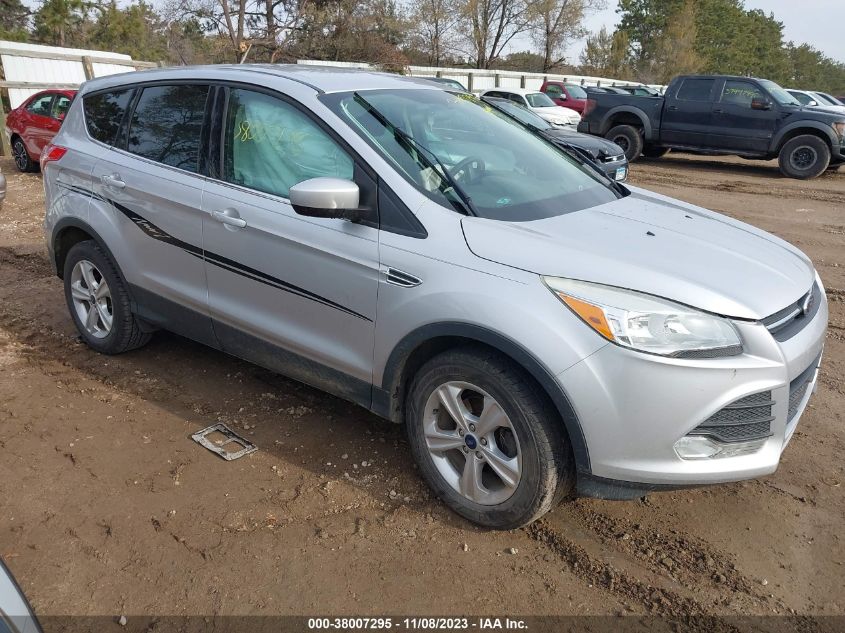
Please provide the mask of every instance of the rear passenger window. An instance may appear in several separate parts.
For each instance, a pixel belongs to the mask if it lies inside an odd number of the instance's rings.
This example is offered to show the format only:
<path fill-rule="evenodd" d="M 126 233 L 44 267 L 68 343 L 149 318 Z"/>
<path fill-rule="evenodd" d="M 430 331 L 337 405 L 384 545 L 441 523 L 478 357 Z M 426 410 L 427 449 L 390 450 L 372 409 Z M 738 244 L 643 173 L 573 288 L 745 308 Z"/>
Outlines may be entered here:
<path fill-rule="evenodd" d="M 288 198 L 290 187 L 302 181 L 317 177 L 334 177 L 352 180 L 354 165 L 353 160 L 329 135 L 304 113 L 286 102 L 262 93 L 232 88 L 229 98 L 225 132 L 224 157 L 224 180 L 260 191 Z"/>
<path fill-rule="evenodd" d="M 206 101 L 209 89 L 208 85 L 176 85 L 172 86 L 156 86 L 144 88 L 133 113 L 129 128 L 127 151 L 160 163 L 197 173 L 200 150 L 200 141 Z"/>
<path fill-rule="evenodd" d="M 83 98 L 83 108 L 88 132 L 93 139 L 107 144 L 113 145 L 131 97 L 132 89 L 125 89 L 116 91 L 88 95 Z"/>
<path fill-rule="evenodd" d="M 714 84 L 715 79 L 703 79 L 692 78 L 688 79 L 684 79 L 677 93 L 676 98 L 680 100 L 697 101 L 710 101 L 710 96 L 712 88 Z"/>

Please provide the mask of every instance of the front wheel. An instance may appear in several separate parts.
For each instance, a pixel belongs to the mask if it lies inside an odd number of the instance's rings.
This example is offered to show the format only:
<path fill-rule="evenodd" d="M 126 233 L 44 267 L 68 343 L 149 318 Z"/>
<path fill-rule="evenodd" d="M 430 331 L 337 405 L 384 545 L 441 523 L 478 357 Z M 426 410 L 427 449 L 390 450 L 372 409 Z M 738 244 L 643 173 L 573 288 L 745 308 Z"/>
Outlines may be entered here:
<path fill-rule="evenodd" d="M 801 135 L 787 141 L 783 146 L 779 154 L 779 166 L 782 173 L 790 178 L 803 179 L 810 179 L 815 178 L 822 174 L 829 166 L 831 155 L 830 149 L 825 141 L 815 135 Z"/>
<path fill-rule="evenodd" d="M 408 394 L 406 424 L 410 445 L 423 477 L 439 498 L 458 514 L 480 525 L 497 529 L 513 529 L 531 522 L 551 510 L 574 485 L 574 469 L 569 442 L 559 416 L 546 397 L 518 365 L 492 351 L 464 348 L 440 354 L 424 365 L 413 380 Z"/>
<path fill-rule="evenodd" d="M 631 125 L 619 125 L 610 129 L 605 136 L 605 138 L 616 144 L 623 150 L 628 161 L 633 162 L 637 160 L 642 153 L 644 141 L 639 130 Z"/>

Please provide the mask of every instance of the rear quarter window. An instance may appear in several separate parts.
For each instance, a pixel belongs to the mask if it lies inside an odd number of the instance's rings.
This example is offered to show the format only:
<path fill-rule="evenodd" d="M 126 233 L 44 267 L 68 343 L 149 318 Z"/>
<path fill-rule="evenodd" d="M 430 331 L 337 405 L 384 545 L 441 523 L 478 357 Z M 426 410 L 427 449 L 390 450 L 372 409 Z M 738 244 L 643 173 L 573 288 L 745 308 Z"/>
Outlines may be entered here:
<path fill-rule="evenodd" d="M 121 90 L 92 94 L 83 97 L 83 109 L 88 133 L 92 138 L 105 144 L 114 145 L 117 134 L 124 116 L 128 107 L 132 92 L 131 88 Z"/>

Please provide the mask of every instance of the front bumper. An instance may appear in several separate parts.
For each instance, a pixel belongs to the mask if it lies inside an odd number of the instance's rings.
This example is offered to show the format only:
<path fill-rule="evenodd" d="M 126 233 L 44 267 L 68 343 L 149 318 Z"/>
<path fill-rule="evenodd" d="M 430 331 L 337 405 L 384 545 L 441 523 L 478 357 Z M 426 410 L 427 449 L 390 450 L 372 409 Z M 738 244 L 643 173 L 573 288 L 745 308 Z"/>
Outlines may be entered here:
<path fill-rule="evenodd" d="M 614 496 L 596 492 L 615 489 L 633 491 L 720 483 L 758 477 L 773 473 L 816 386 L 828 315 L 827 300 L 824 296 L 818 310 L 801 330 L 786 341 L 779 341 L 759 322 L 735 322 L 744 343 L 744 353 L 735 357 L 704 359 L 682 359 L 643 354 L 610 344 L 557 376 L 571 401 L 585 436 L 591 472 L 579 477 L 579 489 L 593 496 Z M 675 450 L 675 443 L 725 407 L 745 397 L 771 390 L 771 433 L 757 450 L 745 455 L 699 459 L 682 459 Z M 633 496 L 620 494 L 617 498 Z"/>

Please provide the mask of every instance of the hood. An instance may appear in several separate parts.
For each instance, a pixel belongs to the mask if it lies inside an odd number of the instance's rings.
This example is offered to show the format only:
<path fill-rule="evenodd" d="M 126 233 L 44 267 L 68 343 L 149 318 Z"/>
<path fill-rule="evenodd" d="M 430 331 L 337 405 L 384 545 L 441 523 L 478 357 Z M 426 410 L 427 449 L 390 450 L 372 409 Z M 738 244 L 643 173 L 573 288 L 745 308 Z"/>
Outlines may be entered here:
<path fill-rule="evenodd" d="M 560 106 L 553 107 L 546 107 L 536 108 L 531 110 L 546 120 L 551 121 L 560 119 L 568 121 L 573 121 L 577 123 L 581 118 L 579 113 L 572 109 Z"/>
<path fill-rule="evenodd" d="M 595 158 L 602 158 L 610 156 L 618 156 L 624 154 L 624 150 L 614 143 L 604 138 L 581 133 L 571 130 L 559 128 L 551 128 L 543 132 L 552 139 L 567 143 L 586 151 Z"/>
<path fill-rule="evenodd" d="M 815 272 L 812 263 L 803 253 L 776 237 L 751 226 L 703 209 L 635 188 L 630 196 L 607 204 L 546 219 L 526 222 L 508 222 L 472 217 L 462 219 L 465 237 L 470 250 L 479 257 L 538 274 L 565 277 L 635 290 L 669 299 L 716 314 L 743 319 L 762 319 L 795 302 L 812 287 Z"/>

